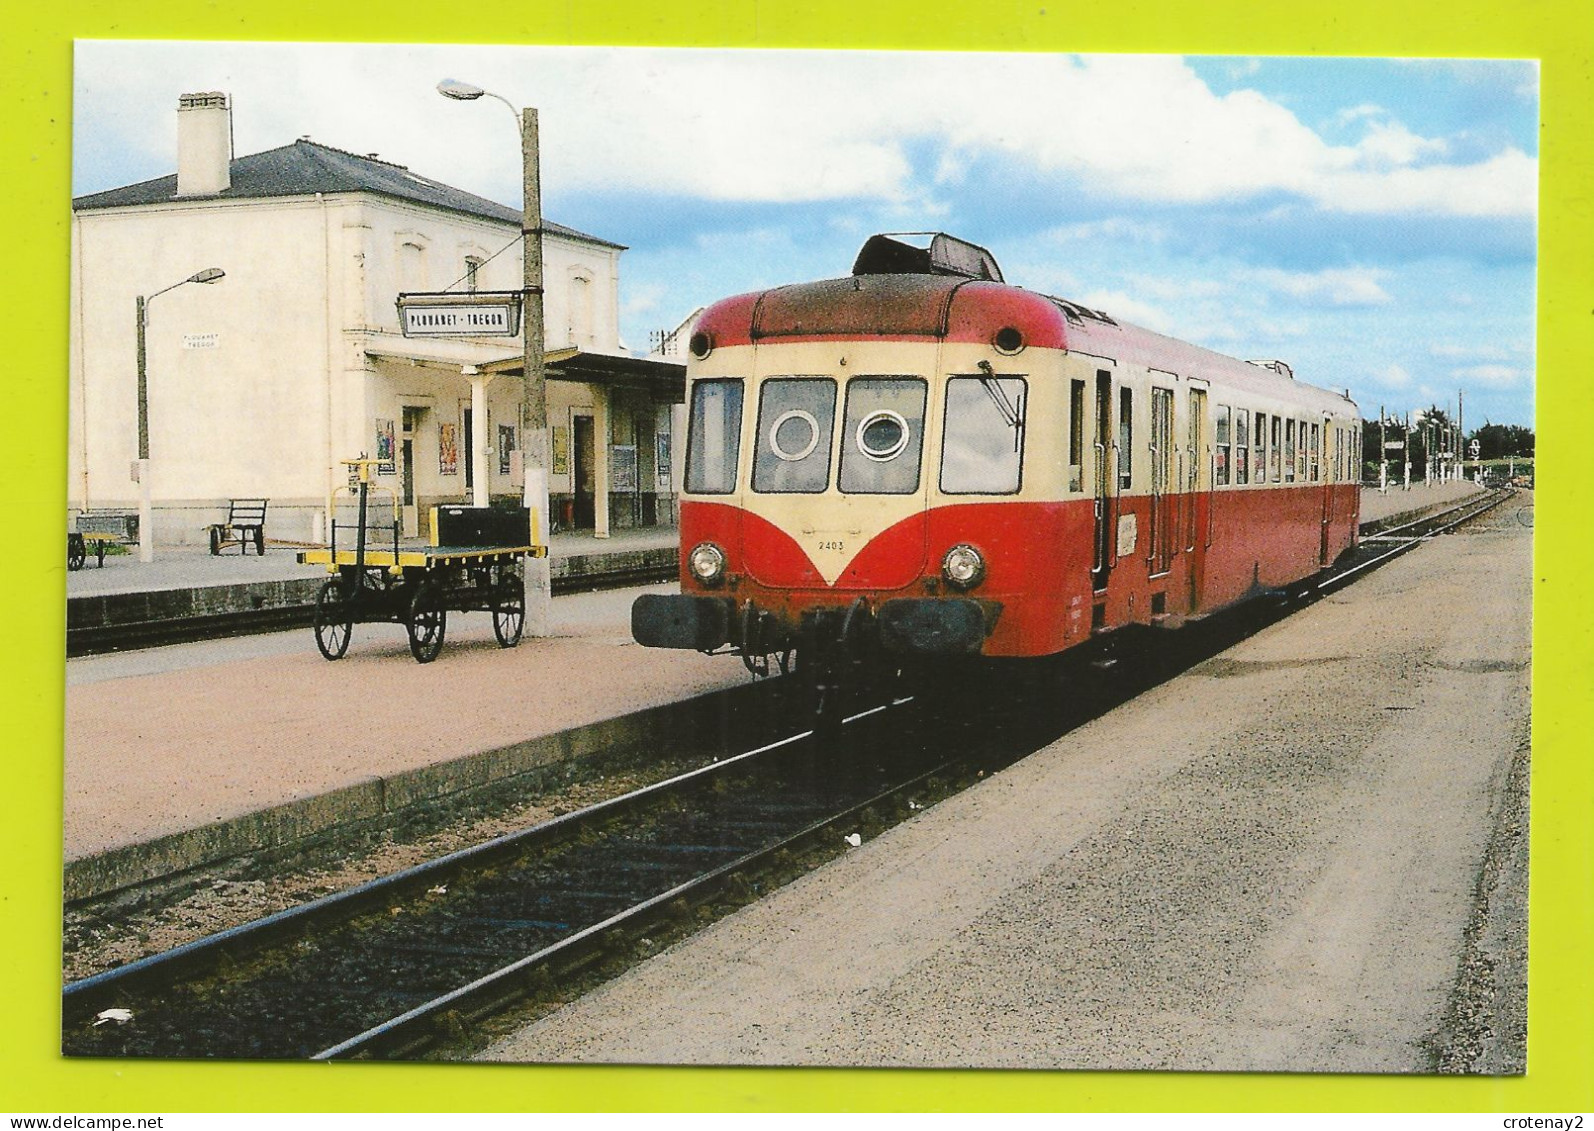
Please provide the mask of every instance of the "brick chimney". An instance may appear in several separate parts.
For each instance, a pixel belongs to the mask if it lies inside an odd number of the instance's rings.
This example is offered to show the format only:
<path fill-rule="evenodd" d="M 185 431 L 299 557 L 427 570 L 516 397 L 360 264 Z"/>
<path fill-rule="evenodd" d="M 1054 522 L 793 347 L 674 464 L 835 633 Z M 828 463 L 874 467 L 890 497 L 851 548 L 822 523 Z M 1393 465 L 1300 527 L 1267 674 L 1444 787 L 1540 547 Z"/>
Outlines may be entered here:
<path fill-rule="evenodd" d="M 184 93 L 180 96 L 178 112 L 178 164 L 177 197 L 216 195 L 230 188 L 230 163 L 232 156 L 232 136 L 229 97 L 223 92 Z"/>

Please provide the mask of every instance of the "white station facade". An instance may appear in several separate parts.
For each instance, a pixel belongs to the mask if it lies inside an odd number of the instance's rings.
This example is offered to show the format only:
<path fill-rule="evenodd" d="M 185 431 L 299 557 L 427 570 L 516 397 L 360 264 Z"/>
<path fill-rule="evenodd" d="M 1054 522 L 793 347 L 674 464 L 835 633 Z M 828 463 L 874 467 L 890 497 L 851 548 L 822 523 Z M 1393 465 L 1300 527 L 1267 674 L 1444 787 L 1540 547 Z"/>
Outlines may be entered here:
<path fill-rule="evenodd" d="M 149 461 L 155 540 L 164 544 L 198 543 L 232 498 L 269 497 L 268 535 L 272 540 L 320 542 L 330 494 L 348 475 L 339 461 L 363 455 L 380 460 L 376 481 L 399 494 L 407 532 L 424 536 L 431 505 L 472 500 L 477 476 L 485 472 L 490 499 L 520 501 L 525 412 L 520 339 L 484 321 L 482 337 L 463 324 L 404 334 L 397 295 L 418 292 L 520 292 L 520 212 L 381 161 L 304 139 L 244 158 L 231 155 L 231 108 L 226 94 L 201 92 L 179 99 L 177 174 L 74 199 L 72 226 L 69 505 L 76 510 L 132 510 L 137 503 L 137 307 L 145 296 Z M 679 423 L 685 367 L 672 361 L 632 358 L 620 341 L 618 318 L 621 245 L 545 221 L 543 238 L 551 506 L 556 527 L 606 534 L 613 528 L 673 524 L 680 469 L 671 444 Z M 211 267 L 225 274 L 209 285 L 180 285 Z M 483 458 L 471 459 L 471 435 L 484 438 Z"/>

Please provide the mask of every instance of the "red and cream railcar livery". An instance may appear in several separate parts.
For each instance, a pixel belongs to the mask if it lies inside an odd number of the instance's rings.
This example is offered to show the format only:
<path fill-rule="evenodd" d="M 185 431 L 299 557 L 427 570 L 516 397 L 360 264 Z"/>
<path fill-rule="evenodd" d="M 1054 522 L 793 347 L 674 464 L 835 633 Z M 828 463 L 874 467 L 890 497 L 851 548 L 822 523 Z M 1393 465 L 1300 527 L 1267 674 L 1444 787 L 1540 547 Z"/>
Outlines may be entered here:
<path fill-rule="evenodd" d="M 638 598 L 632 632 L 642 645 L 710 650 L 730 646 L 746 655 L 865 653 L 898 663 L 944 656 L 1035 657 L 1061 652 L 1105 631 L 1203 614 L 1308 579 L 1356 542 L 1358 411 L 1347 397 L 1297 382 L 1284 364 L 1244 362 L 1119 322 L 1106 313 L 1007 285 L 988 251 L 938 233 L 929 239 L 879 235 L 865 243 L 850 277 L 771 289 L 721 301 L 702 314 L 689 344 L 689 431 L 681 506 L 682 593 Z"/>

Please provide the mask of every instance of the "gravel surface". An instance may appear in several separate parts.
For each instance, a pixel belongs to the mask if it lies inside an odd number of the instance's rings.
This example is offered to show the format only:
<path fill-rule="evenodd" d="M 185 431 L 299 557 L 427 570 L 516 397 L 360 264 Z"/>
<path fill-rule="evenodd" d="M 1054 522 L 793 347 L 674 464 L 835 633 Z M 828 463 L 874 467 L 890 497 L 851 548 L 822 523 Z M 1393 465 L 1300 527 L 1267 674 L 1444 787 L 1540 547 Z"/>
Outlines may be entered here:
<path fill-rule="evenodd" d="M 321 866 L 302 867 L 259 878 L 215 880 L 179 900 L 137 910 L 102 908 L 67 909 L 64 917 L 63 980 L 69 982 L 142 958 L 270 914 L 541 822 L 624 793 L 692 767 L 682 764 L 662 763 L 644 770 L 625 770 L 562 785 L 497 813 L 459 819 L 432 833 L 413 839 L 390 839 L 368 849 L 346 854 Z"/>
<path fill-rule="evenodd" d="M 1525 804 L 1531 532 L 1509 507 L 1467 530 L 1420 549 L 845 856 L 492 1047 L 489 1060 L 1348 1072 L 1522 1071 L 1526 929 Z"/>

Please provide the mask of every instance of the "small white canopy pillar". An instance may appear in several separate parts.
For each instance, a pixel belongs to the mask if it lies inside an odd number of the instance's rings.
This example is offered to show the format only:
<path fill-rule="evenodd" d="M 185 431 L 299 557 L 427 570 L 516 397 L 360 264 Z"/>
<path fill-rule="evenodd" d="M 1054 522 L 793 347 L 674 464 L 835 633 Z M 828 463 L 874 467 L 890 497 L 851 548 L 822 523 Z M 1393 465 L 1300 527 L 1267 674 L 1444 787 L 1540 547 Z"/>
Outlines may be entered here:
<path fill-rule="evenodd" d="M 464 365 L 461 370 L 471 385 L 472 427 L 469 439 L 472 474 L 472 506 L 487 507 L 490 501 L 489 479 L 490 455 L 489 428 L 486 388 L 494 378 L 494 374 L 484 373 L 475 365 Z"/>
<path fill-rule="evenodd" d="M 605 385 L 594 384 L 592 388 L 595 474 L 594 493 L 594 536 L 601 539 L 610 537 L 610 500 L 611 478 L 610 452 L 611 440 L 611 392 Z"/>

